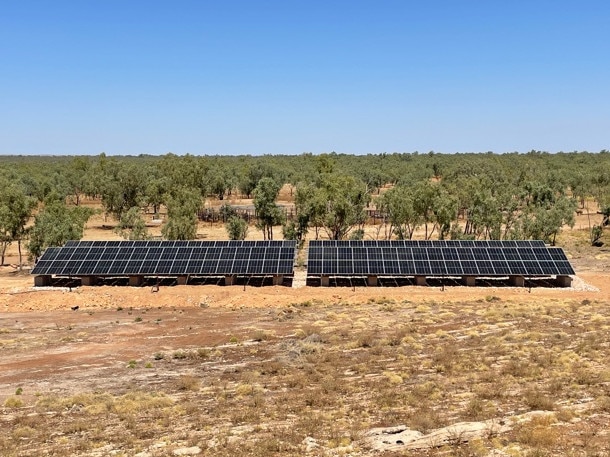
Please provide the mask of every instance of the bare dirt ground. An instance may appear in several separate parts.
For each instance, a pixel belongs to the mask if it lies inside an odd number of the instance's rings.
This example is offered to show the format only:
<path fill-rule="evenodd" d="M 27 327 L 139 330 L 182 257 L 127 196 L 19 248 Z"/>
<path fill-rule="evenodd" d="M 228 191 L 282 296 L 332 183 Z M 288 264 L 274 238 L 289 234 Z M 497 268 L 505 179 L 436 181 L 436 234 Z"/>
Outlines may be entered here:
<path fill-rule="evenodd" d="M 574 230 L 566 229 L 561 239 L 578 274 L 573 289 L 465 287 L 322 288 L 191 286 L 162 287 L 154 294 L 150 288 L 108 287 L 81 287 L 73 289 L 34 289 L 32 277 L 8 265 L 0 269 L 0 456 L 65 455 L 100 456 L 231 455 L 509 455 L 538 456 L 547 455 L 610 456 L 610 250 L 586 246 L 587 219 L 580 215 Z M 91 221 L 84 239 L 119 239 L 100 214 Z M 226 239 L 223 226 L 200 225 L 200 237 Z M 11 248 L 6 263 L 16 264 L 15 249 Z M 251 227 L 249 239 L 259 238 L 260 233 Z"/>

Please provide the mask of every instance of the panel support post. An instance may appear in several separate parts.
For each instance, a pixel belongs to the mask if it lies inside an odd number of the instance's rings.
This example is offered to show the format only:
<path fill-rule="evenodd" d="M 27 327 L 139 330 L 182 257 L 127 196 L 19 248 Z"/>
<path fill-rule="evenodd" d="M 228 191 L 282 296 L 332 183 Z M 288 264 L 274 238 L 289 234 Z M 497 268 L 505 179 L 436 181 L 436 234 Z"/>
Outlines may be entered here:
<path fill-rule="evenodd" d="M 283 283 L 284 276 L 282 275 L 274 275 L 273 278 L 273 285 L 276 286 L 282 285 Z"/>
<path fill-rule="evenodd" d="M 367 286 L 372 287 L 376 287 L 378 284 L 378 280 L 377 276 L 373 275 L 368 275 L 367 278 Z"/>
<path fill-rule="evenodd" d="M 225 286 L 230 286 L 235 285 L 236 281 L 236 275 L 225 275 Z"/>
<path fill-rule="evenodd" d="M 428 285 L 425 276 L 417 275 L 419 276 L 415 276 L 415 284 L 418 286 L 426 286 Z"/>
<path fill-rule="evenodd" d="M 564 275 L 558 275 L 555 282 L 557 287 L 570 287 L 572 282 L 572 278 L 570 276 Z"/>
<path fill-rule="evenodd" d="M 515 276 L 509 276 L 509 285 L 515 287 L 524 287 L 525 285 L 525 280 L 523 276 L 519 276 L 517 275 Z"/>
<path fill-rule="evenodd" d="M 38 275 L 40 276 L 35 276 L 34 281 L 34 285 L 37 287 L 42 287 L 51 286 L 52 282 L 52 276 L 50 275 Z"/>
<path fill-rule="evenodd" d="M 144 281 L 144 277 L 140 275 L 135 275 L 137 276 L 129 276 L 129 286 L 136 287 L 138 287 L 142 285 Z"/>
<path fill-rule="evenodd" d="M 323 287 L 328 287 L 330 284 L 330 280 L 329 276 L 321 276 L 320 281 L 320 285 Z"/>
<path fill-rule="evenodd" d="M 476 277 L 471 275 L 466 275 L 468 276 L 462 276 L 462 284 L 469 287 L 472 287 L 476 285 Z"/>
<path fill-rule="evenodd" d="M 86 286 L 95 286 L 97 283 L 97 277 L 95 276 L 88 275 L 86 276 L 81 277 L 81 285 Z"/>
<path fill-rule="evenodd" d="M 186 285 L 188 281 L 188 276 L 184 275 L 181 275 L 177 277 L 177 285 Z"/>

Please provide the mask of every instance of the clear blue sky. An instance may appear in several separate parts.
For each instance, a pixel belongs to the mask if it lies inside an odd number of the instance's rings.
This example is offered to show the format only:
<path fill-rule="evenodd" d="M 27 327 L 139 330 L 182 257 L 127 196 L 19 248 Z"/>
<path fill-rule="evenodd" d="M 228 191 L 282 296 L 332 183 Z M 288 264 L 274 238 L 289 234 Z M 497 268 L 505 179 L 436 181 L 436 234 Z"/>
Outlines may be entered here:
<path fill-rule="evenodd" d="M 610 1 L 528 0 L 363 1 L 355 0 L 198 1 L 114 0 L 6 0 L 0 8 L 0 154 L 164 154 L 298 154 L 304 152 L 380 153 L 385 152 L 498 152 L 538 150 L 559 151 L 610 149 Z"/>

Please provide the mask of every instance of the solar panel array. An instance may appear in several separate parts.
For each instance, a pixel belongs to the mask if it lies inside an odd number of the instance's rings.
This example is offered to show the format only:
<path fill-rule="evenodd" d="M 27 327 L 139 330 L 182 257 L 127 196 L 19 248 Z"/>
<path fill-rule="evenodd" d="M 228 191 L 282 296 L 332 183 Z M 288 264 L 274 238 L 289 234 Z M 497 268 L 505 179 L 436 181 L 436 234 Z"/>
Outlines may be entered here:
<path fill-rule="evenodd" d="M 573 275 L 574 271 L 562 249 L 548 247 L 541 241 L 471 241 L 457 240 L 439 241 L 393 240 L 371 241 L 310 241 L 307 270 L 309 276 L 362 276 L 366 275 L 387 276 L 481 276 L 486 277 L 519 275 L 520 276 L 531 276 Z"/>
<path fill-rule="evenodd" d="M 185 275 L 202 276 L 225 275 L 275 275 L 292 274 L 296 244 L 294 241 L 70 241 L 63 247 L 47 249 L 31 272 L 35 275 L 79 276 L 168 276 Z"/>

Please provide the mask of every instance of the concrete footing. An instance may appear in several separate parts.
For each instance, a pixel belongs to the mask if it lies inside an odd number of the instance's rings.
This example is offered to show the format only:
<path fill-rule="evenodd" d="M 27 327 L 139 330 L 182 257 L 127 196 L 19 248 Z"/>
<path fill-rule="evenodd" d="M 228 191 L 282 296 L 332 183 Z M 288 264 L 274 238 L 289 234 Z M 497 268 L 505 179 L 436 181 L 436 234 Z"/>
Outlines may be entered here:
<path fill-rule="evenodd" d="M 415 284 L 418 286 L 428 286 L 427 281 L 425 276 L 415 276 Z"/>
<path fill-rule="evenodd" d="M 142 286 L 142 285 L 144 281 L 144 276 L 140 276 L 138 275 L 136 276 L 129 276 L 129 283 L 128 281 L 129 286 L 136 287 Z"/>
<path fill-rule="evenodd" d="M 572 279 L 570 276 L 564 275 L 559 275 L 556 277 L 555 284 L 559 287 L 571 287 Z"/>
<path fill-rule="evenodd" d="M 368 277 L 367 275 L 367 286 L 372 287 L 376 287 L 378 284 L 378 280 L 377 276 L 373 275 L 369 275 Z"/>
<path fill-rule="evenodd" d="M 177 285 L 186 285 L 188 281 L 188 276 L 184 275 L 182 275 L 177 277 Z"/>
<path fill-rule="evenodd" d="M 231 286 L 235 284 L 236 282 L 236 275 L 226 275 L 225 278 L 225 283 L 224 281 L 225 286 Z"/>
<path fill-rule="evenodd" d="M 40 276 L 35 276 L 34 281 L 34 285 L 37 287 L 42 287 L 51 286 L 52 282 L 52 276 L 48 275 L 38 275 Z"/>
<path fill-rule="evenodd" d="M 273 285 L 276 286 L 281 285 L 283 284 L 284 276 L 282 275 L 274 275 L 273 278 Z"/>
<path fill-rule="evenodd" d="M 84 286 L 95 286 L 97 283 L 97 278 L 94 276 L 85 276 L 81 277 L 81 284 Z"/>
<path fill-rule="evenodd" d="M 474 276 L 463 276 L 462 279 L 462 284 L 466 286 L 472 287 L 476 285 L 476 277 Z"/>
<path fill-rule="evenodd" d="M 515 287 L 524 287 L 525 285 L 525 278 L 522 276 L 509 276 L 509 285 Z"/>
<path fill-rule="evenodd" d="M 329 276 L 321 276 L 320 281 L 320 285 L 323 287 L 328 287 L 330 284 L 330 280 Z"/>

